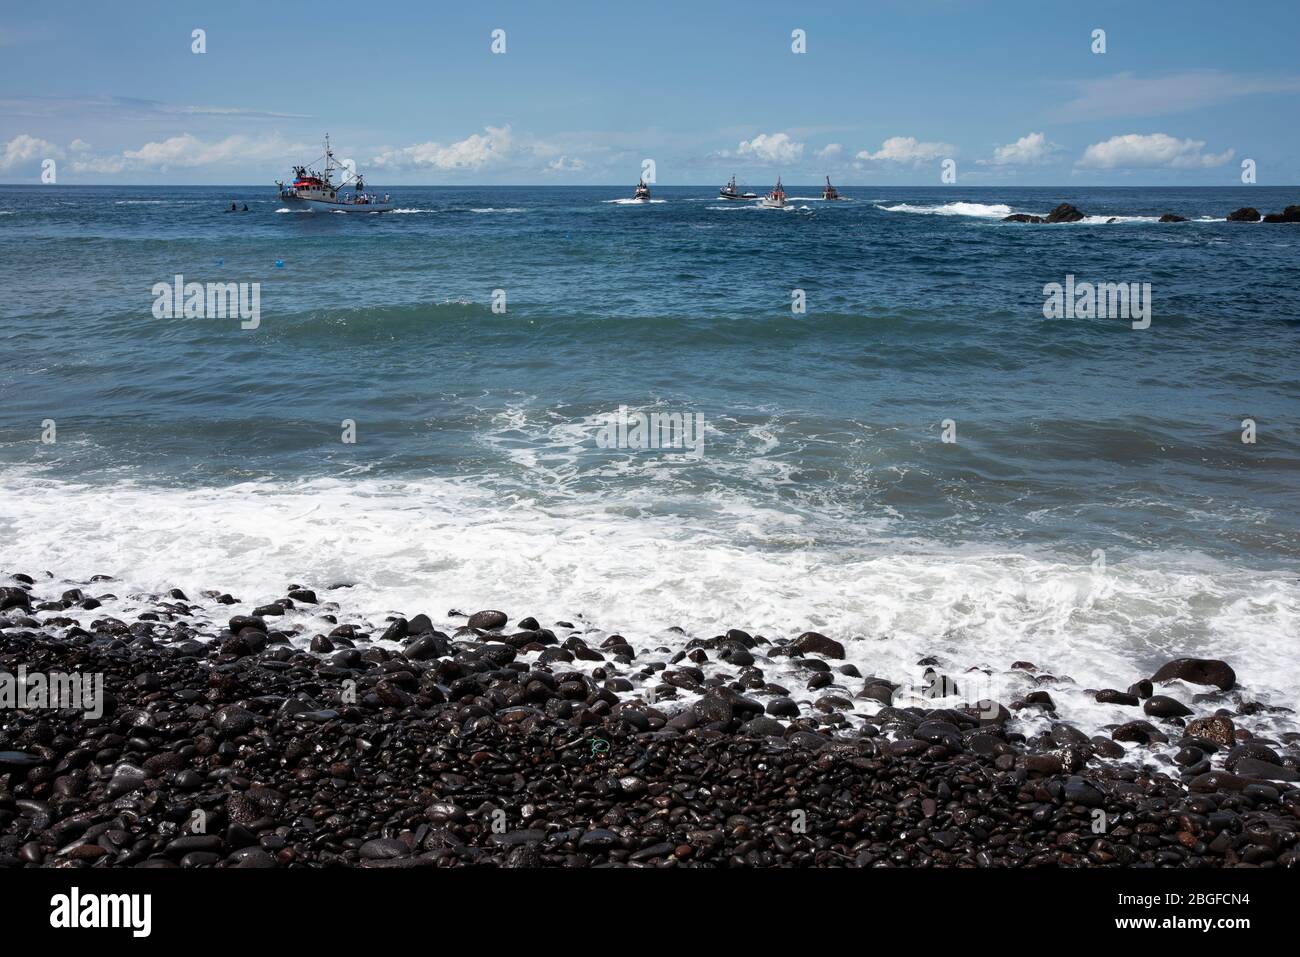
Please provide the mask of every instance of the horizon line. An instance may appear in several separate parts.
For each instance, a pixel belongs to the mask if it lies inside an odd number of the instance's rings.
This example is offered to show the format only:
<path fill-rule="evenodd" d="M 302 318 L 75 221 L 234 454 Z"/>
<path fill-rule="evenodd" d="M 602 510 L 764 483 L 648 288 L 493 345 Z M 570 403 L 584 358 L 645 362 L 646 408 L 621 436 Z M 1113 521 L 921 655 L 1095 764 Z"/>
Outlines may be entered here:
<path fill-rule="evenodd" d="M 1056 184 L 1034 185 L 973 184 L 964 187 L 958 184 L 863 184 L 845 183 L 842 188 L 854 189 L 873 188 L 929 188 L 957 191 L 963 188 L 1002 189 L 1230 189 L 1281 188 L 1300 189 L 1300 184 L 1127 184 Z M 7 183 L 0 182 L 0 187 L 59 188 L 271 188 L 276 184 L 249 183 Z M 382 183 L 377 186 L 426 189 L 430 188 L 471 189 L 481 188 L 582 189 L 627 188 L 625 183 L 598 184 L 514 183 L 444 184 Z M 715 183 L 703 184 L 649 184 L 660 188 L 703 189 L 718 189 Z M 810 185 L 794 182 L 794 186 Z"/>

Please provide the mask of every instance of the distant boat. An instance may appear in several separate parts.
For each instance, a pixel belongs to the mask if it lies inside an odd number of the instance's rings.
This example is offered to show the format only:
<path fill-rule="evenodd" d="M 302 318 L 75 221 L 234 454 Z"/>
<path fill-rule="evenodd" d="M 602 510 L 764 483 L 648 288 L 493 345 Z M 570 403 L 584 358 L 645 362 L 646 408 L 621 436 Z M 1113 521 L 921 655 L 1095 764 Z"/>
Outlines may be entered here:
<path fill-rule="evenodd" d="M 339 184 L 334 184 L 335 160 L 327 134 L 325 140 L 324 170 L 319 173 L 304 166 L 293 166 L 294 178 L 290 185 L 277 180 L 280 201 L 290 206 L 300 206 L 315 211 L 333 211 L 366 213 L 391 211 L 395 206 L 388 194 L 381 197 L 366 190 L 362 177 L 358 174 L 346 173 Z"/>
<path fill-rule="evenodd" d="M 757 198 L 755 193 L 741 193 L 737 188 L 735 175 L 733 175 L 725 186 L 721 187 L 719 191 L 719 198 L 726 200 L 739 201 Z"/>
<path fill-rule="evenodd" d="M 822 192 L 822 199 L 828 201 L 835 201 L 840 199 L 838 192 L 834 186 L 830 182 L 827 176 L 825 186 Z"/>
<path fill-rule="evenodd" d="M 777 182 L 773 189 L 760 200 L 760 206 L 767 208 L 786 208 L 786 195 L 779 176 Z"/>
<path fill-rule="evenodd" d="M 637 201 L 649 202 L 651 198 L 651 194 L 647 185 L 643 179 L 639 179 L 634 195 L 633 199 Z"/>

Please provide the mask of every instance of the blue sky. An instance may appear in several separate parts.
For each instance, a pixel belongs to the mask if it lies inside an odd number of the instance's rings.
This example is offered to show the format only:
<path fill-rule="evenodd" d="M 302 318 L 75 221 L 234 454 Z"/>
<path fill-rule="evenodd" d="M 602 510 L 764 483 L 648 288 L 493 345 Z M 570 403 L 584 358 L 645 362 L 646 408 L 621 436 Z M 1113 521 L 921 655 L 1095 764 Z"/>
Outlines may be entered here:
<path fill-rule="evenodd" d="M 622 184 L 636 180 L 643 159 L 652 158 L 660 184 L 715 184 L 734 172 L 744 181 L 765 186 L 779 172 L 786 181 L 938 185 L 944 159 L 955 161 L 958 183 L 972 185 L 1238 185 L 1243 159 L 1254 159 L 1260 184 L 1300 184 L 1300 66 L 1294 56 L 1300 13 L 1296 0 L 1258 0 L 1253 3 L 1014 0 L 858 0 L 854 2 L 545 2 L 450 4 L 422 0 L 370 3 L 220 2 L 47 2 L 10 5 L 0 26 L 0 183 L 39 182 L 42 159 L 55 159 L 59 183 L 266 184 L 318 156 L 323 133 L 377 185 L 501 183 Z M 192 53 L 194 29 L 205 30 L 207 53 Z M 505 30 L 505 54 L 490 51 L 494 29 Z M 795 29 L 806 31 L 806 53 L 791 52 Z M 1105 53 L 1093 53 L 1095 29 L 1105 30 Z"/>

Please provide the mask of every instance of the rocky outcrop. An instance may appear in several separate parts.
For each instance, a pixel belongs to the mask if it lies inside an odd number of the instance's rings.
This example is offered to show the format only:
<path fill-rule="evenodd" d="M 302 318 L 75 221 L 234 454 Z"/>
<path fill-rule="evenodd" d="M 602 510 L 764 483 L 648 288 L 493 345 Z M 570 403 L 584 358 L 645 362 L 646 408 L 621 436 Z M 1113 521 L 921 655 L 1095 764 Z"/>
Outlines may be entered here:
<path fill-rule="evenodd" d="M 1226 218 L 1228 222 L 1259 222 L 1261 219 L 1261 215 L 1258 210 L 1252 207 L 1243 207 L 1228 214 Z"/>
<path fill-rule="evenodd" d="M 1085 218 L 1084 214 L 1071 204 L 1062 203 L 1049 212 L 1043 221 L 1047 223 L 1069 223 L 1081 221 Z"/>
<path fill-rule="evenodd" d="M 1263 217 L 1262 221 L 1270 223 L 1300 223 L 1300 205 L 1290 205 L 1281 213 L 1268 214 Z"/>

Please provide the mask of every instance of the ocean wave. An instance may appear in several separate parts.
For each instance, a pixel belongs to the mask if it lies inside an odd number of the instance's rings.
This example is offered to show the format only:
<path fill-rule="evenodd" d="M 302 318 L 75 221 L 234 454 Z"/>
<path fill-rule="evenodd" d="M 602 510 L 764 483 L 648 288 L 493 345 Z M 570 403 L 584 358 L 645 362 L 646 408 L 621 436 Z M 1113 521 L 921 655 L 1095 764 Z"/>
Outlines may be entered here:
<path fill-rule="evenodd" d="M 1003 204 L 988 204 L 968 202 L 952 202 L 934 206 L 920 206 L 904 203 L 891 206 L 878 205 L 877 208 L 890 212 L 897 212 L 930 215 L 963 216 L 985 218 L 1002 218 L 1015 212 L 1010 206 Z"/>
<path fill-rule="evenodd" d="M 513 207 L 498 208 L 494 207 L 483 207 L 479 208 L 471 208 L 470 212 L 477 213 L 520 213 L 528 211 L 525 208 Z"/>
<path fill-rule="evenodd" d="M 639 200 L 630 198 L 621 198 L 619 199 L 605 200 L 604 203 L 618 205 L 629 205 L 642 206 L 654 204 L 662 204 L 668 201 L 664 199 Z"/>
<path fill-rule="evenodd" d="M 1150 553 L 1099 573 L 1085 556 L 1076 561 L 993 545 L 886 541 L 867 531 L 857 549 L 820 544 L 817 528 L 799 527 L 804 545 L 773 548 L 792 534 L 790 512 L 756 505 L 741 493 L 711 492 L 708 523 L 689 519 L 700 510 L 699 495 L 634 504 L 621 494 L 578 496 L 545 505 L 471 480 L 312 479 L 191 488 L 57 482 L 12 471 L 4 477 L 12 495 L 0 522 L 0 565 L 6 572 L 51 570 L 83 579 L 100 572 L 119 577 L 110 590 L 121 597 L 93 614 L 125 614 L 133 591 L 224 589 L 243 600 L 228 613 L 241 613 L 280 594 L 289 580 L 317 587 L 350 581 L 349 606 L 369 616 L 489 607 L 545 620 L 579 620 L 638 639 L 652 638 L 680 651 L 689 639 L 733 626 L 774 637 L 815 629 L 845 642 L 847 661 L 866 673 L 911 676 L 921 656 L 935 655 L 953 675 L 978 666 L 1004 673 L 1013 660 L 1030 660 L 1044 671 L 1074 680 L 1051 688 L 1059 709 L 1069 720 L 1093 728 L 1131 716 L 1131 710 L 1096 703 L 1088 689 L 1126 685 L 1170 657 L 1218 657 L 1233 663 L 1243 687 L 1273 704 L 1298 706 L 1292 641 L 1300 626 L 1300 585 L 1293 576 L 1215 562 L 1197 555 Z"/>

